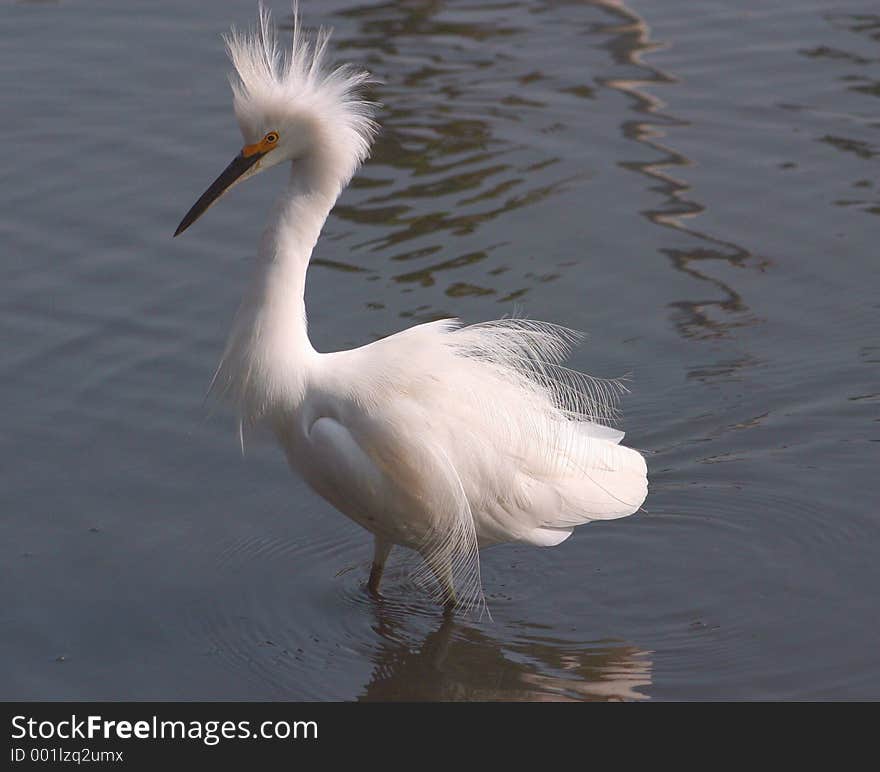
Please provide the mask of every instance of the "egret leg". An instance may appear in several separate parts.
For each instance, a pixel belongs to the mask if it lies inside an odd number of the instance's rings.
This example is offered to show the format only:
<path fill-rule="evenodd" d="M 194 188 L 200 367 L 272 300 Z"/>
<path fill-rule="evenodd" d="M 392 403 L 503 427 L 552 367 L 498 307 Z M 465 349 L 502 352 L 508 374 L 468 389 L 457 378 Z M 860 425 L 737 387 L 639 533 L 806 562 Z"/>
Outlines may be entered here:
<path fill-rule="evenodd" d="M 368 582 L 368 589 L 373 595 L 378 595 L 385 564 L 393 544 L 377 536 L 375 538 L 374 555 Z"/>
<path fill-rule="evenodd" d="M 444 616 L 452 615 L 458 603 L 458 598 L 453 580 L 451 563 L 445 555 L 434 553 L 423 554 L 423 557 L 430 568 L 439 586 L 440 592 L 440 599 L 444 602 Z"/>

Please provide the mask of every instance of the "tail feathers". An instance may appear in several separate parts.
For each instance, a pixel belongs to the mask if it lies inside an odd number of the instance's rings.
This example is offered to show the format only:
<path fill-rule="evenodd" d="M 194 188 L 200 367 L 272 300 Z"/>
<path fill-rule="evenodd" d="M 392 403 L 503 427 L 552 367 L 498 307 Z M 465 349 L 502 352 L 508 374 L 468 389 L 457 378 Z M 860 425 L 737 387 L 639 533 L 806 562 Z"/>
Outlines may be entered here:
<path fill-rule="evenodd" d="M 635 513 L 642 505 L 647 495 L 648 484 L 645 458 L 637 451 L 621 445 L 609 445 L 603 455 L 605 463 L 599 468 L 587 468 L 580 479 L 569 479 L 563 489 L 563 497 L 568 505 L 560 522 L 553 522 L 554 526 L 563 525 L 568 526 L 596 520 L 614 519 Z"/>
<path fill-rule="evenodd" d="M 639 510 L 647 495 L 647 480 L 646 475 L 628 472 L 611 472 L 596 470 L 590 472 L 587 478 L 570 485 L 564 496 L 567 506 L 558 519 L 549 524 L 555 527 L 564 527 L 575 526 L 595 520 L 605 520 L 621 518 L 632 514 Z"/>
<path fill-rule="evenodd" d="M 530 531 L 528 535 L 528 543 L 537 546 L 556 546 L 566 540 L 573 532 L 572 528 L 541 527 Z"/>
<path fill-rule="evenodd" d="M 646 464 L 641 454 L 627 447 L 604 443 L 603 464 L 584 469 L 577 474 L 542 482 L 532 481 L 530 498 L 539 522 L 520 537 L 524 541 L 539 546 L 554 546 L 567 539 L 574 527 L 596 520 L 609 520 L 628 516 L 639 510 L 647 495 L 648 484 Z"/>
<path fill-rule="evenodd" d="M 582 434 L 589 438 L 605 440 L 614 444 L 619 444 L 625 435 L 624 432 L 609 426 L 590 421 L 584 421 L 576 424 L 578 431 Z"/>

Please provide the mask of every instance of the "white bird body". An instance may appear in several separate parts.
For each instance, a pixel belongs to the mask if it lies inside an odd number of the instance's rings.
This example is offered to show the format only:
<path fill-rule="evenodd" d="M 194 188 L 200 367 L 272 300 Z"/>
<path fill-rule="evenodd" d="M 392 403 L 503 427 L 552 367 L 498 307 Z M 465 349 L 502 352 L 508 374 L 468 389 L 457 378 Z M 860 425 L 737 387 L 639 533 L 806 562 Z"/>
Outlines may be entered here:
<path fill-rule="evenodd" d="M 366 155 L 372 136 L 371 105 L 357 99 L 356 90 L 367 78 L 348 69 L 326 70 L 322 63 L 326 34 L 310 47 L 295 26 L 293 52 L 285 58 L 280 55 L 265 12 L 257 36 L 233 36 L 228 42 L 239 80 L 234 84 L 237 112 L 247 144 L 232 169 L 240 179 L 271 163 L 292 160 L 290 179 L 260 244 L 257 274 L 240 307 L 212 387 L 234 402 L 244 426 L 268 425 L 293 468 L 315 492 L 375 536 L 376 548 L 371 586 L 375 590 L 389 549 L 395 544 L 419 550 L 448 604 L 481 602 L 478 549 L 510 540 L 548 547 L 564 541 L 578 524 L 630 515 L 640 507 L 647 494 L 646 465 L 640 453 L 619 444 L 623 433 L 599 423 L 611 416 L 617 383 L 588 378 L 558 365 L 575 337 L 569 331 L 544 323 L 511 319 L 463 327 L 451 319 L 422 324 L 353 350 L 325 353 L 315 351 L 308 338 L 304 299 L 306 274 L 312 249 L 341 190 Z M 178 231 L 189 226 L 230 184 L 228 169 L 186 217 Z M 261 153 L 256 165 L 246 153 Z M 284 144 L 294 134 L 296 145 Z"/>

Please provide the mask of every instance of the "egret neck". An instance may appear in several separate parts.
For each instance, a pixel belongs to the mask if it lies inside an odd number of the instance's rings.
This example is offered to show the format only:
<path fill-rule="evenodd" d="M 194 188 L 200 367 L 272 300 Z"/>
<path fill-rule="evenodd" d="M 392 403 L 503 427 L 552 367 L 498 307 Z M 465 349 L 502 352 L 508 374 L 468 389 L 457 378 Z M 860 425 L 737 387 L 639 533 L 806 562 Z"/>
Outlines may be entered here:
<path fill-rule="evenodd" d="M 287 186 L 277 201 L 259 247 L 256 273 L 238 311 L 214 384 L 239 406 L 244 424 L 253 424 L 282 404 L 287 412 L 302 400 L 308 373 L 318 355 L 309 341 L 304 296 L 307 270 L 312 252 L 329 213 L 342 189 L 342 184 L 327 159 L 316 154 L 310 157 L 293 161 Z"/>

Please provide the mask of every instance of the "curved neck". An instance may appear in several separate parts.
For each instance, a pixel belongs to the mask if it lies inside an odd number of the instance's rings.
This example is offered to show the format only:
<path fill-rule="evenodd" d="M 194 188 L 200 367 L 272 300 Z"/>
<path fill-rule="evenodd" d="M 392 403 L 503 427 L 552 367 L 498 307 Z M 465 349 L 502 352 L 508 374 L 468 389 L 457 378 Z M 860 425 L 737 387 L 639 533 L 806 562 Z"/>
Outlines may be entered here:
<path fill-rule="evenodd" d="M 215 380 L 216 384 L 237 403 L 242 417 L 249 422 L 255 421 L 279 405 L 294 406 L 304 391 L 310 360 L 315 354 L 308 337 L 304 293 L 309 260 L 324 223 L 341 190 L 339 183 L 319 171 L 322 167 L 314 162 L 296 161 L 292 165 L 289 183 L 275 205 L 273 216 L 262 238 L 258 255 L 258 270 L 250 289 L 244 297 L 227 343 L 226 350 Z"/>
<path fill-rule="evenodd" d="M 260 258 L 264 261 L 307 264 L 327 217 L 341 191 L 341 186 L 331 178 L 321 172 L 321 164 L 304 160 L 292 162 L 287 186 L 275 204 L 272 217 L 263 237 L 259 253 Z"/>
<path fill-rule="evenodd" d="M 306 162 L 299 161 L 292 164 L 288 185 L 276 203 L 272 219 L 263 236 L 259 252 L 258 301 L 263 310 L 263 325 L 277 323 L 289 341 L 298 343 L 300 349 L 311 348 L 308 338 L 304 296 L 307 271 L 311 255 L 329 213 L 339 194 L 339 187 L 313 173 Z"/>

